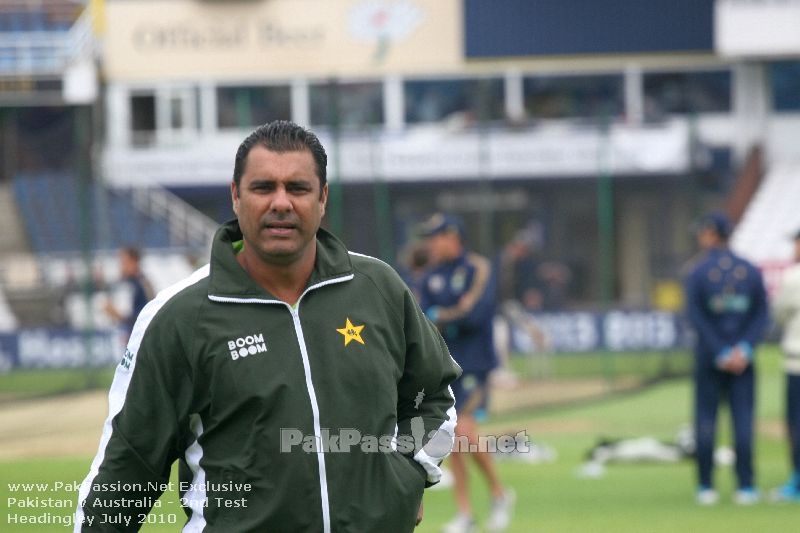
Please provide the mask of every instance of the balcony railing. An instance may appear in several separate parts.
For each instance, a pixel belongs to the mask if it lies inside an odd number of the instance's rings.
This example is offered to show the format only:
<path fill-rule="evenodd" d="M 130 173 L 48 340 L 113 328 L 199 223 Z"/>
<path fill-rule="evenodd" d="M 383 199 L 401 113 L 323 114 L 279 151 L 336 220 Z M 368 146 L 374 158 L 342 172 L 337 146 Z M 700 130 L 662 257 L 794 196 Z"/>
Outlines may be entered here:
<path fill-rule="evenodd" d="M 0 24 L 3 29 L 0 33 L 0 76 L 46 76 L 61 75 L 71 63 L 80 58 L 86 58 L 95 53 L 95 41 L 93 36 L 91 12 L 87 7 L 69 27 L 57 25 L 49 26 L 45 24 Z M 0 22 L 16 15 L 6 10 L 0 10 Z"/>

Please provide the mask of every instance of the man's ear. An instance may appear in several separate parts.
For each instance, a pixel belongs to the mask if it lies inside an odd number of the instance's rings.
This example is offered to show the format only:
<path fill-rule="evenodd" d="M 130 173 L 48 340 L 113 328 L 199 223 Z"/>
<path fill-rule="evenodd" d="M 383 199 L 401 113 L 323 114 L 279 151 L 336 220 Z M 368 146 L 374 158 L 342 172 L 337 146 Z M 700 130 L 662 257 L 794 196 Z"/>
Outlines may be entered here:
<path fill-rule="evenodd" d="M 321 196 L 320 201 L 322 205 L 321 213 L 323 217 L 325 214 L 327 204 L 329 188 L 328 190 L 328 184 L 326 183 L 322 189 L 321 192 Z"/>
<path fill-rule="evenodd" d="M 235 181 L 231 180 L 231 190 L 232 208 L 234 213 L 238 218 L 239 196 L 238 189 L 236 185 Z"/>

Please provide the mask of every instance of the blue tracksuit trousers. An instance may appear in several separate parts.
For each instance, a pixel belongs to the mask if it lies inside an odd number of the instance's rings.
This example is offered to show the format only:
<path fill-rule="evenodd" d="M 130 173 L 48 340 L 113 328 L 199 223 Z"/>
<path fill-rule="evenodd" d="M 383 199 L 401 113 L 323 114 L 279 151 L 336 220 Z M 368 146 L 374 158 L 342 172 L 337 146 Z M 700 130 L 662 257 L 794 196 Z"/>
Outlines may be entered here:
<path fill-rule="evenodd" d="M 715 366 L 706 364 L 697 364 L 695 368 L 695 428 L 698 476 L 700 487 L 713 487 L 714 452 L 717 424 L 716 426 L 718 408 L 721 401 L 727 400 L 733 421 L 734 443 L 736 458 L 735 468 L 739 488 L 753 488 L 753 456 L 755 389 L 755 369 L 752 363 L 740 376 L 718 370 Z"/>

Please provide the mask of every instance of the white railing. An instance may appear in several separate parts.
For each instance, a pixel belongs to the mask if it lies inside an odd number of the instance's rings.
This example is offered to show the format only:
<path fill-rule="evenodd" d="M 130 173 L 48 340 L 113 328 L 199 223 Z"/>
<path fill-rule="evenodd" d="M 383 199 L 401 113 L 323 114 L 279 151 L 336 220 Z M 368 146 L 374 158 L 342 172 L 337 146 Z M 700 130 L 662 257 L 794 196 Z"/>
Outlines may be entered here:
<path fill-rule="evenodd" d="M 212 238 L 219 225 L 212 219 L 188 204 L 180 198 L 163 188 L 153 186 L 131 188 L 133 202 L 135 207 L 151 217 L 167 222 L 172 243 L 192 247 L 204 248 L 210 246 Z"/>
<path fill-rule="evenodd" d="M 90 9 L 86 8 L 69 30 L 0 32 L 0 75 L 61 75 L 72 62 L 79 58 L 93 57 L 97 50 L 92 28 L 92 17 Z"/>

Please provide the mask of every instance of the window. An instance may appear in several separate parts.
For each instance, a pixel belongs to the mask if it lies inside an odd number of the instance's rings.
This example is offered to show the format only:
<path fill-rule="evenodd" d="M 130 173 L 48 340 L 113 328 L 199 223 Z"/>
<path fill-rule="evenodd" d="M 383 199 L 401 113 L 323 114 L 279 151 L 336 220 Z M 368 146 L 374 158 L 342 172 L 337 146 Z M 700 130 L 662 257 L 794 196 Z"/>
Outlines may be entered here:
<path fill-rule="evenodd" d="M 408 124 L 436 122 L 451 118 L 456 114 L 462 114 L 468 121 L 499 120 L 504 119 L 504 104 L 503 81 L 499 78 L 487 78 L 485 79 L 453 79 L 408 81 L 404 82 L 405 106 L 405 119 Z"/>
<path fill-rule="evenodd" d="M 800 111 L 800 61 L 784 61 L 772 63 L 769 67 L 769 73 L 773 110 L 781 112 L 792 111 Z"/>
<path fill-rule="evenodd" d="M 155 139 L 156 123 L 156 101 L 155 94 L 135 94 L 131 96 L 130 101 L 132 135 L 133 144 L 139 146 L 148 145 L 153 143 Z"/>
<path fill-rule="evenodd" d="M 624 84 L 622 75 L 592 75 L 590 76 L 526 76 L 523 80 L 523 95 L 526 113 L 531 117 L 539 119 L 581 118 L 609 118 L 621 116 L 624 111 Z"/>
<path fill-rule="evenodd" d="M 355 128 L 382 124 L 384 119 L 383 114 L 383 99 L 382 84 L 378 82 L 350 82 L 346 83 L 322 83 L 312 84 L 309 89 L 310 105 L 310 121 L 314 126 L 338 125 L 345 128 Z"/>
<path fill-rule="evenodd" d="M 183 143 L 196 137 L 199 121 L 197 104 L 198 100 L 197 88 L 187 86 L 165 86 L 147 90 L 139 89 L 132 91 L 130 98 L 132 141 L 135 146 L 147 146 L 156 143 Z"/>
<path fill-rule="evenodd" d="M 221 87 L 217 89 L 217 119 L 219 128 L 234 128 L 245 129 L 260 125 L 274 120 L 283 119 L 287 120 L 291 118 L 291 100 L 290 89 L 288 85 L 280 86 L 243 86 Z"/>
<path fill-rule="evenodd" d="M 669 114 L 714 113 L 722 113 L 731 111 L 731 71 L 707 71 L 697 72 L 644 73 L 645 114 L 647 119 L 657 119 Z"/>

